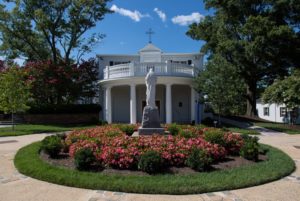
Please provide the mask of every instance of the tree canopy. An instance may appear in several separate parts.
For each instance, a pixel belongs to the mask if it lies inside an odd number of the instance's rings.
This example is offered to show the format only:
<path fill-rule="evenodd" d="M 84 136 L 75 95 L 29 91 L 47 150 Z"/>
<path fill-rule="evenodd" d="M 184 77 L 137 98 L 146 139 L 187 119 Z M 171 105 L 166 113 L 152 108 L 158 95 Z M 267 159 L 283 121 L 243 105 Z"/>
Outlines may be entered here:
<path fill-rule="evenodd" d="M 201 93 L 207 95 L 208 101 L 216 112 L 223 115 L 232 114 L 239 114 L 245 111 L 245 86 L 235 72 L 234 67 L 223 58 L 218 55 L 214 55 L 212 59 L 207 62 L 206 69 L 200 73 L 196 80 L 196 90 Z"/>
<path fill-rule="evenodd" d="M 17 67 L 10 67 L 5 70 L 5 71 L 0 73 L 0 110 L 4 112 L 5 113 L 9 113 L 14 114 L 18 112 L 22 112 L 27 110 L 29 108 L 28 104 L 30 95 L 30 87 L 29 82 L 25 82 L 25 75 L 23 70 Z M 13 121 L 13 117 L 12 115 L 12 119 Z"/>
<path fill-rule="evenodd" d="M 220 55 L 235 68 L 233 69 L 246 85 L 247 91 L 247 115 L 252 116 L 257 115 L 256 108 L 256 100 L 258 97 L 257 90 L 259 84 L 266 86 L 273 82 L 274 78 L 279 78 L 287 75 L 289 69 L 293 67 L 299 67 L 300 59 L 300 32 L 300 1 L 294 0 L 248 0 L 244 1 L 234 0 L 223 1 L 215 0 L 205 0 L 206 7 L 216 10 L 213 16 L 206 16 L 204 20 L 197 24 L 196 23 L 191 25 L 187 35 L 196 40 L 202 40 L 206 42 L 202 49 L 203 52 L 207 53 L 210 57 L 215 54 Z"/>
<path fill-rule="evenodd" d="M 8 0 L 4 3 L 0 4 L 0 36 L 2 43 L 0 47 L 0 53 L 10 59 L 21 57 L 25 58 L 29 61 L 46 60 L 51 59 L 56 64 L 62 61 L 69 64 L 73 58 L 78 60 L 85 52 L 90 51 L 92 47 L 104 37 L 104 35 L 95 33 L 88 37 L 83 35 L 93 27 L 95 27 L 97 22 L 103 20 L 105 14 L 112 12 L 106 6 L 110 0 L 22 0 Z M 10 9 L 6 7 L 8 2 L 14 7 Z M 72 55 L 75 49 L 77 50 L 77 56 Z"/>
<path fill-rule="evenodd" d="M 296 70 L 291 76 L 286 77 L 286 78 L 281 80 L 277 80 L 264 91 L 262 98 L 263 102 L 267 103 L 271 103 L 284 104 L 290 109 L 294 109 L 298 107 L 300 107 L 300 70 Z"/>
<path fill-rule="evenodd" d="M 99 88 L 97 85 L 98 75 L 98 69 L 96 63 L 94 59 L 91 59 L 87 61 L 82 61 L 78 64 L 67 65 L 61 64 L 55 64 L 51 61 L 29 62 L 22 68 L 26 73 L 26 77 L 27 81 L 31 83 L 31 87 L 32 99 L 33 103 L 37 105 L 58 104 L 72 104 L 77 101 L 92 98 L 97 97 Z"/>

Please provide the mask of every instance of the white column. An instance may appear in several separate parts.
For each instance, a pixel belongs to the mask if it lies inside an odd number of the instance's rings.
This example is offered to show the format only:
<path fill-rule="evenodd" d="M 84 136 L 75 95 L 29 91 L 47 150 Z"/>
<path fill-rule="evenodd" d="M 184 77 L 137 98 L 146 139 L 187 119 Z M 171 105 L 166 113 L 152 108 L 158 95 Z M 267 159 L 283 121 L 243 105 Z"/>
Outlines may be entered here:
<path fill-rule="evenodd" d="M 171 84 L 166 84 L 166 123 L 168 124 L 172 123 L 172 99 L 171 88 Z"/>
<path fill-rule="evenodd" d="M 136 124 L 136 88 L 135 84 L 131 84 L 133 85 L 130 85 L 130 123 L 132 124 Z"/>
<path fill-rule="evenodd" d="M 191 88 L 191 121 L 195 121 L 195 111 L 196 101 L 195 103 L 196 94 L 194 89 L 192 85 Z"/>
<path fill-rule="evenodd" d="M 105 90 L 105 119 L 108 123 L 112 123 L 112 118 L 111 103 L 111 87 L 106 87 Z"/>

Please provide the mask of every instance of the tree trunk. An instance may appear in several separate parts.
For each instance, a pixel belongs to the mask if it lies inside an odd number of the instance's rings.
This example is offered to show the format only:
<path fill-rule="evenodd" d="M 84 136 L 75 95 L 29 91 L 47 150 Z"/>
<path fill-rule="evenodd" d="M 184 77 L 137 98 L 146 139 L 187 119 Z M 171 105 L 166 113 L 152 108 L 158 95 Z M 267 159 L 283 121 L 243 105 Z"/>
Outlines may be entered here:
<path fill-rule="evenodd" d="M 250 117 L 257 117 L 258 113 L 257 115 L 256 104 L 256 81 L 247 86 L 247 108 L 246 115 Z"/>

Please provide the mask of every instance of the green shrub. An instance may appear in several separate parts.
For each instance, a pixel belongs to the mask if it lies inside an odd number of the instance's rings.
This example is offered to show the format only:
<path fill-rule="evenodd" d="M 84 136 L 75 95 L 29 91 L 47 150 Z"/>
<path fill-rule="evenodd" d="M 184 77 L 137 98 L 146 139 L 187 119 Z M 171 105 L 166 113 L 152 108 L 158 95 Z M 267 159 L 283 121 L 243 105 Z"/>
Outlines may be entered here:
<path fill-rule="evenodd" d="M 139 169 L 150 174 L 158 173 L 158 172 L 162 171 L 163 167 L 164 167 L 163 160 L 160 154 L 161 153 L 159 153 L 155 151 L 149 151 L 141 155 L 138 165 Z"/>
<path fill-rule="evenodd" d="M 259 146 L 259 154 L 266 155 L 269 150 L 269 149 Z"/>
<path fill-rule="evenodd" d="M 223 131 L 219 129 L 209 129 L 204 132 L 204 139 L 209 142 L 212 143 L 220 145 L 224 147 L 226 144 L 225 140 L 224 139 L 224 131 Z"/>
<path fill-rule="evenodd" d="M 107 121 L 103 120 L 98 120 L 97 123 L 99 126 L 107 125 L 109 123 Z"/>
<path fill-rule="evenodd" d="M 186 165 L 191 168 L 198 171 L 203 171 L 209 169 L 211 164 L 213 160 L 212 159 L 205 150 L 199 149 L 193 149 L 190 155 L 189 156 L 186 161 Z"/>
<path fill-rule="evenodd" d="M 192 138 L 197 136 L 196 133 L 195 133 L 188 129 L 183 129 L 179 131 L 179 135 L 182 137 L 187 138 Z"/>
<path fill-rule="evenodd" d="M 202 129 L 201 130 L 205 128 L 207 128 L 207 126 L 203 124 L 198 124 L 194 126 L 198 129 Z"/>
<path fill-rule="evenodd" d="M 122 135 L 122 132 L 120 131 L 115 130 L 111 130 L 111 131 L 106 132 L 106 136 L 109 137 L 114 137 Z"/>
<path fill-rule="evenodd" d="M 170 133 L 172 135 L 178 135 L 179 131 L 180 131 L 180 127 L 176 124 L 170 124 L 167 128 L 167 129 Z"/>
<path fill-rule="evenodd" d="M 54 135 L 52 136 L 48 136 L 42 140 L 42 142 L 41 149 L 45 151 L 51 158 L 54 158 L 58 156 L 63 147 L 62 138 L 60 136 Z"/>
<path fill-rule="evenodd" d="M 240 153 L 240 155 L 246 159 L 251 160 L 257 161 L 258 159 L 259 151 L 260 147 L 258 141 L 259 140 L 258 137 L 253 137 L 249 136 L 246 138 L 244 138 L 244 144 L 241 148 Z"/>
<path fill-rule="evenodd" d="M 91 165 L 96 161 L 95 156 L 93 154 L 92 150 L 88 148 L 83 148 L 85 149 L 81 149 L 76 152 L 75 155 L 74 159 L 76 168 L 79 170 L 86 170 L 90 169 Z"/>
<path fill-rule="evenodd" d="M 67 141 L 65 141 L 67 136 L 64 132 L 63 134 L 57 134 L 57 136 L 61 138 L 62 148 L 62 152 L 67 153 L 69 152 L 69 145 L 65 142 Z"/>
<path fill-rule="evenodd" d="M 134 133 L 135 129 L 135 125 L 128 125 L 124 124 L 126 125 L 120 125 L 119 127 L 122 132 L 126 133 L 126 135 L 130 136 Z"/>

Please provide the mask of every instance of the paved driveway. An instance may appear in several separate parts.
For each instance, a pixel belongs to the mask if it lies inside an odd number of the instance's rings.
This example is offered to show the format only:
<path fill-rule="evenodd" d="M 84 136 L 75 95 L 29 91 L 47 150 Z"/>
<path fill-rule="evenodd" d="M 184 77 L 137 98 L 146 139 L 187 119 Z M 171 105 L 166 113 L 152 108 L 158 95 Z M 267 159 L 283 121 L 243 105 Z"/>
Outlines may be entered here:
<path fill-rule="evenodd" d="M 111 201 L 115 200 L 126 201 L 159 201 L 163 200 L 180 201 L 202 201 L 211 200 L 216 201 L 220 200 L 245 201 L 295 201 L 300 200 L 300 150 L 293 146 L 300 146 L 300 136 L 283 135 L 261 136 L 261 142 L 272 145 L 281 149 L 291 156 L 295 160 L 297 167 L 296 171 L 291 175 L 280 180 L 263 185 L 237 190 L 219 192 L 203 194 L 182 196 L 158 195 L 129 194 L 125 193 L 81 189 L 56 185 L 30 178 L 20 174 L 15 168 L 13 164 L 13 158 L 18 149 L 32 142 L 40 140 L 44 138 L 47 134 L 39 134 L 35 135 L 31 135 L 15 137 L 0 137 L 0 201 Z"/>

